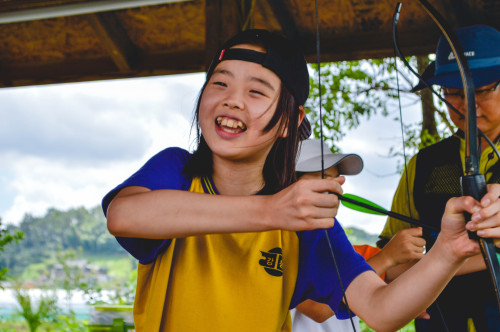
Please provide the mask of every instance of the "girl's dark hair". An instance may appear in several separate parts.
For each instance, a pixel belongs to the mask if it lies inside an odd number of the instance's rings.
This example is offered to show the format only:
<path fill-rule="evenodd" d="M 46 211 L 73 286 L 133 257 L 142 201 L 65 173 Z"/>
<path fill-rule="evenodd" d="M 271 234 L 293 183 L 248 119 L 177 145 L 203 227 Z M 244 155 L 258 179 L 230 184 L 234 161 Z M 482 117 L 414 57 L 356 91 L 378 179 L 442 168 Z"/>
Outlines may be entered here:
<path fill-rule="evenodd" d="M 278 136 L 286 127 L 287 137 L 277 137 L 273 146 L 266 159 L 263 171 L 263 175 L 265 184 L 259 194 L 273 194 L 281 190 L 296 181 L 295 170 L 295 164 L 299 139 L 298 131 L 299 115 L 299 106 L 295 101 L 294 97 L 284 84 L 281 84 L 281 91 L 276 110 L 272 118 L 264 129 L 264 133 L 269 131 L 278 125 Z M 211 176 L 213 172 L 213 165 L 212 152 L 204 139 L 199 126 L 199 113 L 201 98 L 209 79 L 208 77 L 198 97 L 193 123 L 196 126 L 198 147 L 194 152 L 192 157 L 184 168 L 184 172 L 191 177 L 198 177 Z"/>

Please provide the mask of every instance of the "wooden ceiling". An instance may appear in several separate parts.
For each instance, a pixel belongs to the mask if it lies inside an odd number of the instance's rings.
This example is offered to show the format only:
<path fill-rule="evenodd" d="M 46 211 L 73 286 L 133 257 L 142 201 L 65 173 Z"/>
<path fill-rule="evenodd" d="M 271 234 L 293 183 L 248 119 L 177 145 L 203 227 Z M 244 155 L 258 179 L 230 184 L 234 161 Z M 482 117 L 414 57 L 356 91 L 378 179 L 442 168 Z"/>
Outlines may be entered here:
<path fill-rule="evenodd" d="M 8 87 L 184 73 L 203 71 L 217 47 L 226 39 L 245 27 L 262 28 L 281 32 L 301 44 L 308 61 L 316 61 L 315 0 L 195 0 L 191 1 L 107 0 L 0 0 L 0 87 Z M 332 61 L 388 57 L 394 54 L 392 40 L 392 19 L 397 0 L 318 0 L 321 49 L 321 61 Z M 441 33 L 419 4 L 413 0 L 402 0 L 403 4 L 398 25 L 399 41 L 405 55 L 433 53 Z M 430 0 L 431 4 L 444 16 L 453 28 L 474 24 L 488 24 L 500 29 L 500 0 Z"/>

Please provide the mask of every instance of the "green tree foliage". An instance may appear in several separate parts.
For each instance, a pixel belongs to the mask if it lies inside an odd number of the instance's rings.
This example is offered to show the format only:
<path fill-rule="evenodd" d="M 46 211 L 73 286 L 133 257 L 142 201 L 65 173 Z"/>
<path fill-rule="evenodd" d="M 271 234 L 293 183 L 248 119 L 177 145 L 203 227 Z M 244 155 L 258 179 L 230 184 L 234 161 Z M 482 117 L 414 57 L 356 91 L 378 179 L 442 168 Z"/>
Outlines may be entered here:
<path fill-rule="evenodd" d="M 57 298 L 55 294 L 48 294 L 50 293 L 41 294 L 38 301 L 34 301 L 28 290 L 18 287 L 14 289 L 15 291 L 15 296 L 20 306 L 19 314 L 24 318 L 29 328 L 30 332 L 34 332 L 45 322 L 50 322 L 55 321 L 59 311 L 56 304 L 57 302 Z"/>
<path fill-rule="evenodd" d="M 122 256 L 128 259 L 129 255 L 121 248 L 114 237 L 107 232 L 106 221 L 99 206 L 89 210 L 80 208 L 63 211 L 49 209 L 44 217 L 35 217 L 27 214 L 19 226 L 9 225 L 2 233 L 2 243 L 15 241 L 13 236 L 6 240 L 5 234 L 17 234 L 23 230 L 25 240 L 18 243 L 11 243 L 0 257 L 0 266 L 11 268 L 15 273 L 16 279 L 28 281 L 42 291 L 42 296 L 33 297 L 33 292 L 20 286 L 21 282 L 14 287 L 17 302 L 20 309 L 18 314 L 22 317 L 31 331 L 41 330 L 54 331 L 87 331 L 86 326 L 77 317 L 71 306 L 71 299 L 75 291 L 80 290 L 88 297 L 89 303 L 126 304 L 133 303 L 135 291 L 136 272 L 127 275 L 126 279 L 113 277 L 101 279 L 97 278 L 109 275 L 97 273 L 107 269 L 103 266 L 93 270 L 98 265 L 88 264 L 86 257 L 98 260 L 105 265 L 112 257 L 115 262 L 117 257 Z M 56 303 L 55 289 L 65 290 L 67 310 L 63 311 Z M 26 271 L 38 271 L 30 274 L 32 278 L 25 279 Z M 104 294 L 101 287 L 105 287 L 112 292 Z"/>
<path fill-rule="evenodd" d="M 366 61 L 345 61 L 333 63 L 323 63 L 319 68 L 317 64 L 312 64 L 313 74 L 310 79 L 311 87 L 307 113 L 314 126 L 314 134 L 318 139 L 320 135 L 319 117 L 320 97 L 321 93 L 322 120 L 325 140 L 330 141 L 334 151 L 338 151 L 336 144 L 344 136 L 346 131 L 356 128 L 362 119 L 368 119 L 379 112 L 387 117 L 388 113 L 386 104 L 387 94 L 394 98 L 394 89 L 389 86 L 394 69 L 388 60 L 368 60 Z M 321 90 L 318 84 L 321 83 Z M 318 70 L 320 75 L 318 80 Z"/>
<path fill-rule="evenodd" d="M 348 131 L 357 128 L 362 121 L 369 121 L 372 116 L 379 114 L 400 122 L 398 97 L 404 98 L 405 102 L 401 107 L 405 107 L 422 102 L 423 121 L 404 125 L 405 145 L 406 153 L 410 156 L 415 153 L 418 149 L 433 143 L 453 132 L 454 128 L 449 120 L 444 107 L 441 103 L 435 101 L 428 91 L 415 93 L 410 90 L 417 80 L 401 63 L 396 69 L 393 58 L 356 61 L 346 61 L 331 63 L 322 63 L 319 69 L 320 76 L 318 80 L 318 64 L 312 64 L 311 87 L 306 112 L 312 124 L 314 136 L 320 138 L 320 121 L 319 117 L 320 101 L 320 91 L 321 98 L 323 133 L 325 139 L 332 147 L 333 152 L 339 152 L 338 143 Z M 418 57 L 418 69 L 421 73 L 428 62 L 428 57 Z M 390 148 L 389 156 L 400 156 L 402 152 L 399 144 Z M 417 57 L 408 59 L 413 66 L 417 66 Z"/>
<path fill-rule="evenodd" d="M 11 234 L 10 230 L 3 227 L 1 221 L 1 217 L 0 220 L 0 252 L 4 252 L 5 251 L 5 247 L 10 243 L 18 243 L 19 240 L 23 239 L 23 233 L 20 231 L 16 231 Z M 5 281 L 8 275 L 9 271 L 7 267 L 0 264 L 0 282 Z M 4 289 L 3 288 L 0 283 L 0 287 L 0 288 Z M 4 255 L 3 253 L 0 257 Z"/>
<path fill-rule="evenodd" d="M 346 227 L 345 230 L 347 236 L 350 242 L 355 245 L 362 245 L 366 244 L 370 245 L 375 246 L 376 242 L 378 239 L 378 235 L 369 233 L 361 229 L 354 227 Z"/>
<path fill-rule="evenodd" d="M 89 210 L 82 207 L 65 211 L 50 208 L 44 217 L 35 217 L 29 214 L 25 215 L 19 226 L 8 225 L 6 231 L 15 234 L 19 232 L 24 233 L 24 241 L 15 243 L 5 248 L 4 252 L 0 257 L 0 267 L 11 269 L 12 273 L 19 275 L 29 264 L 40 263 L 53 258 L 56 252 L 72 249 L 77 252 L 81 250 L 84 255 L 93 255 L 104 254 L 108 255 L 119 254 L 125 255 L 125 251 L 121 248 L 114 237 L 107 232 L 106 221 L 99 206 Z"/>
<path fill-rule="evenodd" d="M 54 254 L 58 264 L 62 267 L 63 275 L 62 277 L 55 280 L 55 287 L 65 290 L 66 294 L 66 299 L 67 305 L 69 310 L 71 310 L 71 299 L 75 291 L 86 287 L 85 282 L 84 284 L 85 276 L 83 272 L 78 265 L 72 264 L 70 263 L 76 261 L 77 257 L 77 253 L 73 248 L 63 251 L 59 250 Z"/>

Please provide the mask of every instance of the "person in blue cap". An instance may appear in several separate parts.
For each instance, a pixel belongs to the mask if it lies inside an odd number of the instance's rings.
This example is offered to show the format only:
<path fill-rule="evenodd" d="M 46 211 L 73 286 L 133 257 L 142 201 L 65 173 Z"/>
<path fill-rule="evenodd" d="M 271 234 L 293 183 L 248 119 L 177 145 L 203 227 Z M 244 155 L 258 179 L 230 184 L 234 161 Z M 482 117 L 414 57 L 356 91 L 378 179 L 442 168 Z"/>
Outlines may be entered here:
<path fill-rule="evenodd" d="M 411 159 L 401 179 L 393 200 L 392 210 L 396 212 L 416 218 L 430 225 L 440 227 L 441 217 L 448 199 L 461 195 L 460 176 L 464 174 L 463 165 L 465 149 L 464 137 L 465 119 L 448 107 L 450 118 L 459 129 L 453 135 L 435 144 L 423 149 Z M 416 332 L 451 331 L 455 332 L 468 331 L 500 331 L 500 316 L 495 297 L 495 292 L 481 255 L 477 255 L 470 260 L 450 283 L 429 310 L 430 320 L 415 320 Z M 475 92 L 478 128 L 499 148 L 500 130 L 500 32 L 492 27 L 484 25 L 475 25 L 457 29 L 455 33 L 462 47 L 471 71 Z M 456 60 L 450 46 L 443 36 L 438 43 L 435 62 L 431 63 L 424 73 L 428 83 L 441 86 L 443 97 L 463 115 L 468 110 L 465 104 L 463 86 Z M 500 183 L 500 162 L 486 140 L 479 137 L 480 151 L 480 172 L 484 174 L 488 183 Z M 413 226 L 389 217 L 377 243 L 380 248 L 399 231 Z M 427 242 L 427 250 L 433 245 L 437 234 L 427 231 L 424 227 L 424 237 Z M 413 91 L 426 88 L 421 82 Z"/>

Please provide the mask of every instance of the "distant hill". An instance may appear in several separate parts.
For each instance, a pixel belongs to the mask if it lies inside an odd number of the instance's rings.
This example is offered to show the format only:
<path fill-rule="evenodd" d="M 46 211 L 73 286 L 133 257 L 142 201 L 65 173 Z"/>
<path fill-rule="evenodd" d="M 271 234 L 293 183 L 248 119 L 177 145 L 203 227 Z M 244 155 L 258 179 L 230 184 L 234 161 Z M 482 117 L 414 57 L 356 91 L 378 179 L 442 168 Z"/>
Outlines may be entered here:
<path fill-rule="evenodd" d="M 29 265 L 43 262 L 53 257 L 56 252 L 72 249 L 77 252 L 81 252 L 82 256 L 111 255 L 118 255 L 129 256 L 119 245 L 114 237 L 108 232 L 105 218 L 99 206 L 89 210 L 83 207 L 62 211 L 53 208 L 48 210 L 45 216 L 37 217 L 27 214 L 24 217 L 19 226 L 6 225 L 11 234 L 20 231 L 24 233 L 24 238 L 17 243 L 10 243 L 0 255 L 0 269 L 5 266 L 10 270 L 12 275 L 18 275 Z"/>
<path fill-rule="evenodd" d="M 370 245 L 375 246 L 375 244 L 378 239 L 378 234 L 375 234 L 369 233 L 361 229 L 354 227 L 346 227 L 345 230 L 347 236 L 351 243 L 357 245 L 367 244 Z"/>

